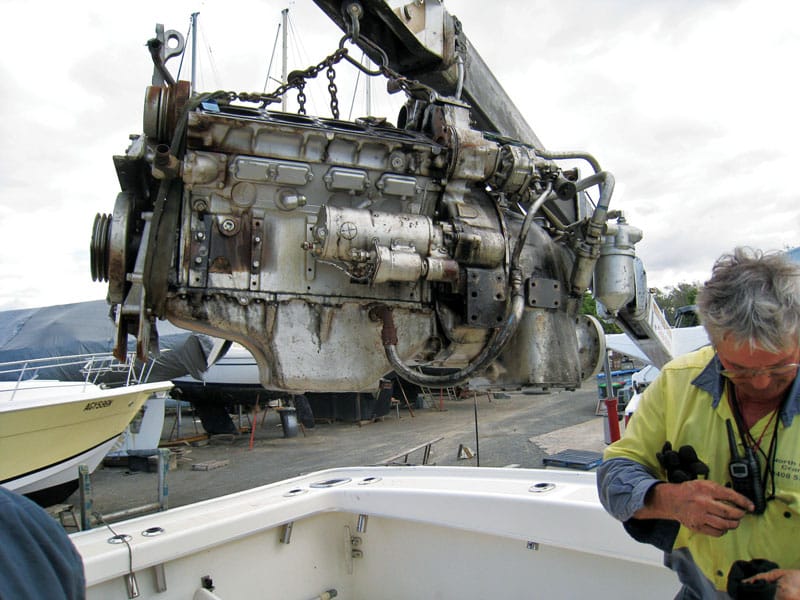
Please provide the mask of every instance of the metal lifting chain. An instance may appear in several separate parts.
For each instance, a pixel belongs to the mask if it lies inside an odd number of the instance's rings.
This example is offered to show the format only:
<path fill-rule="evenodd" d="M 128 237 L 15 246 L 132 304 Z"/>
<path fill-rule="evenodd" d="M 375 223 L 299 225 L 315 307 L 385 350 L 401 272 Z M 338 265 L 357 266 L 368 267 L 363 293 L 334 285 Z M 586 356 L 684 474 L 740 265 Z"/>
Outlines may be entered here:
<path fill-rule="evenodd" d="M 330 107 L 333 118 L 339 120 L 339 111 L 337 93 L 337 87 L 335 83 L 336 72 L 332 65 L 329 66 L 326 74 L 329 81 L 328 88 L 330 96 Z"/>
<path fill-rule="evenodd" d="M 402 90 L 409 96 L 423 97 L 428 101 L 433 101 L 438 97 L 438 93 L 432 88 L 415 80 L 410 80 L 390 68 L 387 54 L 380 46 L 365 36 L 360 35 L 360 20 L 365 13 L 359 0 L 348 0 L 342 4 L 342 13 L 346 22 L 346 33 L 341 39 L 339 45 L 340 50 L 344 49 L 344 45 L 348 40 L 361 46 L 363 50 L 365 46 L 375 54 L 379 56 L 378 66 L 377 70 L 371 70 L 347 54 L 343 55 L 345 59 L 362 72 L 369 76 L 375 76 L 382 75 L 396 85 L 397 89 Z"/>
<path fill-rule="evenodd" d="M 370 76 L 382 75 L 393 82 L 401 90 L 410 96 L 424 96 L 429 101 L 439 96 L 434 89 L 418 81 L 409 79 L 389 67 L 387 54 L 379 46 L 364 36 L 358 36 L 358 41 L 372 50 L 380 57 L 375 70 L 371 70 L 349 55 L 348 50 L 344 46 L 347 41 L 356 41 L 355 37 L 351 32 L 341 38 L 338 49 L 319 63 L 304 70 L 293 70 L 287 77 L 287 82 L 279 86 L 271 94 L 259 93 L 249 93 L 219 92 L 230 101 L 237 100 L 244 102 L 261 103 L 262 108 L 281 101 L 281 97 L 291 89 L 297 89 L 298 114 L 307 115 L 305 105 L 307 100 L 304 90 L 307 81 L 316 77 L 323 69 L 327 69 L 326 74 L 329 81 L 328 90 L 330 97 L 330 107 L 334 120 L 339 118 L 338 88 L 335 83 L 336 72 L 333 66 L 345 59 L 362 72 Z"/>
<path fill-rule="evenodd" d="M 246 92 L 234 93 L 228 93 L 228 100 L 238 100 L 245 102 L 261 103 L 263 108 L 271 104 L 280 102 L 282 97 L 291 89 L 298 89 L 299 114 L 306 114 L 305 106 L 306 100 L 304 89 L 307 80 L 315 78 L 323 69 L 328 69 L 328 77 L 331 83 L 328 88 L 331 94 L 331 108 L 334 118 L 338 118 L 338 101 L 335 94 L 337 90 L 332 78 L 336 76 L 333 66 L 347 56 L 348 50 L 341 47 L 316 65 L 311 66 L 304 70 L 295 70 L 288 74 L 286 83 L 279 86 L 271 93 L 250 93 Z"/>
<path fill-rule="evenodd" d="M 369 76 L 384 76 L 397 86 L 397 90 L 401 90 L 409 96 L 424 97 L 428 102 L 438 97 L 438 93 L 431 87 L 416 80 L 409 79 L 390 68 L 388 57 L 383 49 L 365 36 L 360 35 L 357 41 L 363 46 L 367 47 L 380 57 L 376 69 L 372 70 L 368 68 L 347 53 L 342 56 L 355 67 Z M 340 39 L 339 49 L 343 51 L 346 41 L 356 41 L 353 35 L 349 33 Z"/>
<path fill-rule="evenodd" d="M 303 115 L 307 114 L 305 107 L 306 100 L 306 96 L 304 92 L 305 84 L 306 84 L 305 80 L 300 80 L 296 82 L 295 86 L 297 90 L 298 114 Z"/>

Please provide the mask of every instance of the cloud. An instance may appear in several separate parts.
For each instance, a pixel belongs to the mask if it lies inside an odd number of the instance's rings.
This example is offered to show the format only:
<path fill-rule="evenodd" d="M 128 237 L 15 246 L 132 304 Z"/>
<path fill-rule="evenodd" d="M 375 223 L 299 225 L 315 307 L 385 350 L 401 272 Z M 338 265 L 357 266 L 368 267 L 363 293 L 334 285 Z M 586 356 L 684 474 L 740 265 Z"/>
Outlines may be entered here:
<path fill-rule="evenodd" d="M 506 0 L 489 5 L 471 0 L 445 0 L 446 8 L 461 19 L 464 30 L 547 148 L 590 151 L 618 180 L 611 208 L 624 209 L 630 222 L 645 231 L 638 248 L 652 283 L 660 287 L 706 278 L 716 257 L 739 243 L 774 250 L 800 244 L 800 210 L 792 176 L 796 165 L 796 141 L 800 136 L 800 86 L 795 80 L 796 60 L 800 53 L 800 5 L 788 0 L 637 0 L 533 0 Z M 144 45 L 158 22 L 186 34 L 191 11 L 200 10 L 199 66 L 204 89 L 262 90 L 283 2 L 241 1 L 234 5 L 200 2 L 146 0 L 112 10 L 101 0 L 87 0 L 79 5 L 5 0 L 0 32 L 0 99 L 5 111 L 0 127 L 0 269 L 0 309 L 104 297 L 105 286 L 90 281 L 88 262 L 89 234 L 95 212 L 110 212 L 119 189 L 111 157 L 125 152 L 129 134 L 140 132 L 144 88 L 150 83 L 152 65 Z M 310 2 L 292 2 L 294 69 L 315 64 L 336 48 L 342 33 Z M 344 64 L 337 66 L 340 105 L 345 116 L 354 100 L 351 86 L 356 73 Z M 310 96 L 310 110 L 328 116 L 325 80 Z M 398 97 L 373 107 L 373 112 L 395 119 Z M 355 100 L 355 115 L 364 110 Z"/>

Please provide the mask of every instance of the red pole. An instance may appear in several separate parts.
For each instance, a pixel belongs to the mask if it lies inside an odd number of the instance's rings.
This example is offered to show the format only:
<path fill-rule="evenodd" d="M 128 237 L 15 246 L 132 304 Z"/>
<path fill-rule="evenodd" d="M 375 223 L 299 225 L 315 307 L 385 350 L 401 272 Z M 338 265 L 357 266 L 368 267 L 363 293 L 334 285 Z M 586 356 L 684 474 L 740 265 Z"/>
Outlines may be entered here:
<path fill-rule="evenodd" d="M 617 398 L 607 398 L 604 400 L 606 407 L 609 426 L 610 441 L 613 443 L 620 439 L 620 431 L 617 405 L 618 403 Z"/>

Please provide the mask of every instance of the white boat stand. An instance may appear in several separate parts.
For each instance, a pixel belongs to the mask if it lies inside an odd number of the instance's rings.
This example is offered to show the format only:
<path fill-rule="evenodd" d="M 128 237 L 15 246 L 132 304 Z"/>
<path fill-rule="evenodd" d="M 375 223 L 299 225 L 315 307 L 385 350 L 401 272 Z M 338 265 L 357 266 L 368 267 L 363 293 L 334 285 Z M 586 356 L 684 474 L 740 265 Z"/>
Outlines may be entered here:
<path fill-rule="evenodd" d="M 400 458 L 404 458 L 401 464 L 408 464 L 408 458 L 410 454 L 424 448 L 422 462 L 419 464 L 427 465 L 430 458 L 432 445 L 443 439 L 443 435 L 439 437 L 431 440 L 409 449 L 403 451 L 376 464 L 381 465 L 387 465 L 398 464 L 397 462 Z"/>
<path fill-rule="evenodd" d="M 157 493 L 157 501 L 139 506 L 102 515 L 92 510 L 93 504 L 91 478 L 88 467 L 84 465 L 79 466 L 80 521 L 80 530 L 87 530 L 92 528 L 91 517 L 93 516 L 102 524 L 112 521 L 125 519 L 145 513 L 157 511 L 163 511 L 168 509 L 168 494 L 167 475 L 169 468 L 169 449 L 160 448 L 158 452 L 157 470 L 158 474 Z"/>

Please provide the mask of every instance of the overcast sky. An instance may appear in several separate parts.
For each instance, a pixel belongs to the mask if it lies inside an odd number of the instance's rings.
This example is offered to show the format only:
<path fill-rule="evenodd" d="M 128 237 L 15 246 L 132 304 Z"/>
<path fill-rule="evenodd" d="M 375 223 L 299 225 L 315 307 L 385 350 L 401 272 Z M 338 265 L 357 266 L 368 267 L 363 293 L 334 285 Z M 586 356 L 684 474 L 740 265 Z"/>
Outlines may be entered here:
<path fill-rule="evenodd" d="M 590 151 L 617 179 L 612 208 L 625 210 L 629 221 L 645 231 L 638 248 L 652 286 L 661 287 L 706 279 L 715 257 L 739 244 L 775 250 L 800 245 L 800 209 L 793 177 L 800 135 L 798 69 L 800 54 L 800 2 L 766 0 L 446 0 L 446 8 L 461 19 L 464 30 L 548 149 Z M 199 90 L 262 91 L 284 0 L 192 2 L 140 0 L 134 3 L 0 0 L 0 229 L 0 310 L 105 298 L 106 284 L 91 282 L 88 250 L 92 223 L 96 212 L 110 213 L 119 188 L 111 157 L 126 150 L 129 133 L 140 133 L 143 95 L 153 69 L 144 45 L 158 22 L 186 34 L 191 12 L 200 11 L 198 46 Z M 336 48 L 341 32 L 308 0 L 290 3 L 293 24 L 290 69 L 314 65 Z M 347 67 L 341 67 L 340 103 L 347 117 L 353 92 L 344 89 Z M 309 111 L 328 117 L 326 97 L 315 96 Z M 272 73 L 279 74 L 278 55 Z"/>

